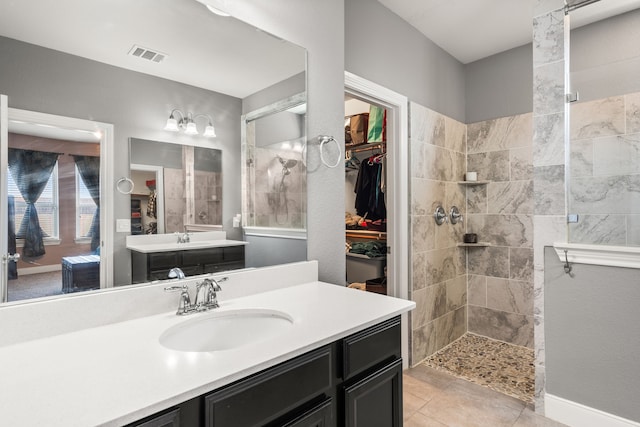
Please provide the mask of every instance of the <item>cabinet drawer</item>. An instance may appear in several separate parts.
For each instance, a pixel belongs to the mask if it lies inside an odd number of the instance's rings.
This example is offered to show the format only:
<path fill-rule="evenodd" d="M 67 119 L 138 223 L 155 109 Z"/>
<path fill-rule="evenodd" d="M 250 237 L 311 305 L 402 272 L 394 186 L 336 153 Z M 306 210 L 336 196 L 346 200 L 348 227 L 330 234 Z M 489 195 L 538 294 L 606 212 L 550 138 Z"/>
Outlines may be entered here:
<path fill-rule="evenodd" d="M 328 398 L 321 403 L 315 406 L 311 409 L 296 417 L 292 420 L 283 424 L 279 424 L 283 427 L 326 427 L 333 426 L 332 419 L 332 398 Z"/>
<path fill-rule="evenodd" d="M 223 262 L 223 253 L 222 248 L 210 248 L 208 249 L 202 249 L 196 250 L 182 251 L 182 265 L 186 266 L 203 265 L 205 264 Z"/>
<path fill-rule="evenodd" d="M 244 261 L 244 254 L 245 250 L 244 246 L 233 246 L 229 247 L 224 247 L 224 262 Z"/>
<path fill-rule="evenodd" d="M 179 257 L 177 252 L 160 252 L 156 253 L 152 253 L 148 254 L 148 266 L 149 270 L 170 270 L 171 268 L 179 266 Z"/>
<path fill-rule="evenodd" d="M 328 391 L 332 385 L 331 365 L 332 361 L 331 347 L 327 346 L 289 361 L 218 391 L 205 396 L 205 425 L 209 427 L 246 427 L 263 426 L 276 419 L 283 416 L 297 407 Z"/>
<path fill-rule="evenodd" d="M 148 418 L 142 421 L 137 422 L 128 426 L 129 427 L 180 427 L 180 408 L 176 408 L 170 412 L 160 415 L 156 415 L 151 418 Z"/>
<path fill-rule="evenodd" d="M 342 377 L 346 380 L 368 369 L 386 361 L 396 359 L 401 357 L 401 333 L 400 316 L 394 318 L 347 337 L 342 340 Z"/>

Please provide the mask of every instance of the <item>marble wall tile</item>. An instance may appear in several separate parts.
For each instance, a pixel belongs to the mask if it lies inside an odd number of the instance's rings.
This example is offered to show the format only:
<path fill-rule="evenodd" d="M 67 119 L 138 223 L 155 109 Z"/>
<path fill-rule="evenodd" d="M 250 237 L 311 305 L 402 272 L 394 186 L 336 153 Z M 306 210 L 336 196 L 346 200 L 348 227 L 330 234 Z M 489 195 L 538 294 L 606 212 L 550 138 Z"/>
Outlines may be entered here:
<path fill-rule="evenodd" d="M 615 212 L 619 214 L 636 214 L 640 213 L 640 175 L 625 175 L 621 176 L 617 176 L 586 178 L 576 178 L 572 180 L 570 188 L 570 204 L 572 212 L 587 214 L 607 214 L 611 212 Z"/>
<path fill-rule="evenodd" d="M 565 163 L 564 124 L 564 112 L 557 113 L 534 117 L 533 156 L 533 166 L 539 166 L 556 165 Z"/>
<path fill-rule="evenodd" d="M 533 317 L 473 306 L 468 306 L 468 320 L 470 332 L 522 346 L 533 348 L 534 343 L 533 328 Z"/>
<path fill-rule="evenodd" d="M 554 10 L 556 11 L 535 17 L 533 21 L 533 38 L 534 42 L 533 53 L 533 63 L 534 67 L 563 60 L 565 55 L 564 48 L 564 17 L 565 15 L 563 10 Z"/>
<path fill-rule="evenodd" d="M 432 322 L 420 327 L 413 328 L 412 332 L 411 349 L 411 358 L 410 365 L 415 366 L 427 357 L 437 351 L 436 341 L 435 324 Z"/>
<path fill-rule="evenodd" d="M 533 249 L 525 248 L 509 248 L 510 264 L 510 273 L 509 278 L 524 281 L 533 281 L 533 272 L 534 266 Z"/>
<path fill-rule="evenodd" d="M 434 285 L 428 286 L 424 289 L 426 297 L 425 298 L 424 313 L 426 322 L 430 322 L 446 314 L 447 312 L 447 300 L 446 283 L 440 283 Z"/>
<path fill-rule="evenodd" d="M 524 148 L 513 149 L 509 151 L 510 169 L 510 180 L 529 180 L 533 179 L 533 155 L 531 147 L 522 147 Z"/>
<path fill-rule="evenodd" d="M 456 163 L 456 158 L 453 152 L 449 150 L 432 145 L 425 144 L 424 148 L 425 156 L 425 178 L 444 181 L 453 180 L 448 178 L 453 176 L 458 167 Z"/>
<path fill-rule="evenodd" d="M 640 92 L 625 95 L 626 128 L 626 133 L 636 133 L 640 132 Z"/>
<path fill-rule="evenodd" d="M 499 311 L 528 315 L 533 316 L 533 283 L 529 281 L 522 281 L 488 277 L 487 280 L 487 307 Z"/>
<path fill-rule="evenodd" d="M 570 131 L 571 139 L 591 138 L 604 136 L 619 135 L 625 133 L 625 108 L 623 96 L 618 96 L 591 101 L 571 104 L 570 109 L 571 118 L 570 125 Z"/>
<path fill-rule="evenodd" d="M 466 325 L 467 321 L 466 314 L 466 309 L 463 307 L 453 311 L 449 312 L 445 315 L 437 319 L 433 322 L 436 336 L 436 346 L 438 350 L 443 348 L 463 335 L 466 331 Z"/>
<path fill-rule="evenodd" d="M 488 213 L 493 214 L 533 214 L 533 180 L 527 180 L 525 181 L 497 182 L 488 183 L 487 188 Z"/>
<path fill-rule="evenodd" d="M 487 276 L 468 274 L 468 304 L 477 306 L 486 307 L 487 305 Z"/>
<path fill-rule="evenodd" d="M 412 292 L 423 288 L 427 285 L 426 276 L 426 252 L 418 252 L 412 254 Z"/>
<path fill-rule="evenodd" d="M 564 214 L 565 210 L 565 165 L 558 165 L 556 166 L 546 166 L 534 167 L 534 213 L 540 215 L 555 215 Z"/>
<path fill-rule="evenodd" d="M 580 214 L 578 223 L 572 223 L 568 224 L 569 232 L 569 242 L 575 243 L 613 245 L 627 245 L 627 238 L 626 215 L 588 215 Z"/>
<path fill-rule="evenodd" d="M 434 231 L 433 227 L 434 227 L 432 216 L 418 215 L 411 215 L 411 240 L 413 253 L 424 252 L 434 248 L 434 244 L 432 236 Z"/>
<path fill-rule="evenodd" d="M 445 283 L 446 288 L 447 310 L 449 311 L 453 311 L 466 306 L 467 302 L 467 275 L 461 275 L 454 279 L 450 280 Z"/>
<path fill-rule="evenodd" d="M 448 117 L 445 117 L 445 137 L 446 139 L 445 146 L 450 149 L 462 153 L 466 153 L 466 126 L 465 124 Z"/>
<path fill-rule="evenodd" d="M 478 180 L 503 181 L 509 181 L 510 177 L 509 150 L 501 150 L 503 151 L 484 152 L 480 153 L 470 154 L 467 157 L 467 171 L 476 171 L 478 174 Z"/>
<path fill-rule="evenodd" d="M 544 247 L 553 245 L 554 242 L 565 241 L 567 229 L 566 216 L 564 215 L 552 216 L 534 216 L 533 220 L 534 228 L 534 259 L 536 263 L 534 267 L 542 271 L 544 258 Z M 540 282 L 541 287 L 544 282 Z"/>
<path fill-rule="evenodd" d="M 502 150 L 527 146 L 531 146 L 532 136 L 532 117 L 531 113 L 478 122 L 467 125 L 467 152 L 468 154 Z"/>
<path fill-rule="evenodd" d="M 593 139 L 582 139 L 580 140 L 572 140 L 570 143 L 570 175 L 572 178 L 577 177 L 593 176 L 593 166 L 594 161 L 593 150 Z"/>
<path fill-rule="evenodd" d="M 445 123 L 444 116 L 434 111 L 415 103 L 411 103 L 410 110 L 411 119 L 410 124 L 410 136 L 417 141 L 443 147 L 445 146 Z"/>
<path fill-rule="evenodd" d="M 640 215 L 626 215 L 627 231 L 627 245 L 632 246 L 640 246 Z"/>
<path fill-rule="evenodd" d="M 623 136 L 599 138 L 593 140 L 593 173 L 595 176 L 608 175 L 622 175 L 627 174 L 640 173 L 640 134 L 632 134 Z"/>
<path fill-rule="evenodd" d="M 487 185 L 480 185 L 478 186 L 469 186 L 466 191 L 467 197 L 467 214 L 480 213 L 488 213 L 487 189 Z"/>
<path fill-rule="evenodd" d="M 434 235 L 436 249 L 443 249 L 455 247 L 459 243 L 463 241 L 463 236 L 465 232 L 464 223 L 459 223 L 454 225 L 449 222 L 435 227 L 435 237 Z M 444 205 L 448 207 L 452 205 Z"/>
<path fill-rule="evenodd" d="M 435 284 L 444 282 L 455 278 L 466 273 L 465 268 L 465 260 L 464 253 L 462 248 L 453 247 L 451 248 L 431 250 L 426 253 L 426 263 L 427 285 Z"/>
<path fill-rule="evenodd" d="M 431 180 L 416 178 L 411 178 L 411 214 L 416 215 L 432 215 L 438 205 L 445 205 L 445 184 L 440 181 Z"/>
<path fill-rule="evenodd" d="M 533 226 L 532 215 L 521 214 L 511 215 L 486 215 L 468 214 L 467 229 L 469 233 L 477 233 L 479 241 L 487 241 L 497 246 L 520 247 L 531 248 L 533 240 Z"/>
<path fill-rule="evenodd" d="M 505 247 L 486 247 L 484 248 L 473 248 L 468 250 L 468 272 L 472 274 L 496 277 L 509 278 L 509 248 Z"/>
<path fill-rule="evenodd" d="M 465 205 L 465 187 L 460 185 L 455 182 L 448 182 L 444 184 L 445 188 L 445 197 L 444 202 L 446 203 L 442 206 L 449 208 L 453 206 L 457 206 L 463 214 L 466 212 Z"/>
<path fill-rule="evenodd" d="M 564 110 L 565 100 L 564 77 L 564 62 L 560 61 L 535 68 L 534 75 L 533 100 L 533 113 L 537 116 L 561 112 Z"/>
<path fill-rule="evenodd" d="M 410 165 L 411 171 L 410 176 L 417 178 L 426 178 L 426 161 L 425 144 L 417 141 L 414 139 L 410 139 Z"/>

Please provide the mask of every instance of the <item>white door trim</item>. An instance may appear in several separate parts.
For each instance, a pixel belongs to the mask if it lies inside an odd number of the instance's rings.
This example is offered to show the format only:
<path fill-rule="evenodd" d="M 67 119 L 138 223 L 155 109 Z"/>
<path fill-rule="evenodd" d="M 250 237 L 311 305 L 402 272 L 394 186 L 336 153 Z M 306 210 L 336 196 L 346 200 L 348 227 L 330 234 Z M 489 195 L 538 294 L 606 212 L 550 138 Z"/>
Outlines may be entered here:
<path fill-rule="evenodd" d="M 110 124 L 87 120 L 43 113 L 12 108 L 8 108 L 8 119 L 74 130 L 97 132 L 101 133 L 100 146 L 100 182 L 101 194 L 100 227 L 101 244 L 100 253 L 100 288 L 113 288 L 113 249 L 114 219 L 113 195 L 115 191 L 113 173 L 114 126 Z"/>
<path fill-rule="evenodd" d="M 387 275 L 392 278 L 393 288 L 390 295 L 403 299 L 409 299 L 409 287 L 411 282 L 409 278 L 409 217 L 408 206 L 409 200 L 408 109 L 408 101 L 407 97 L 356 75 L 345 71 L 345 92 L 387 108 L 387 130 L 391 143 L 388 148 L 387 177 L 387 184 L 388 192 L 387 196 L 388 232 L 388 243 L 392 250 L 390 255 L 391 261 L 387 263 Z M 409 358 L 409 329 L 408 314 L 403 314 L 402 319 L 402 342 L 403 364 L 407 369 Z"/>
<path fill-rule="evenodd" d="M 6 95 L 0 95 L 0 188 L 0 215 L 0 225 L 5 227 L 8 222 L 8 204 L 4 202 L 8 199 L 7 177 L 8 163 L 7 156 L 3 154 L 8 152 L 8 99 Z M 0 261 L 0 303 L 7 301 L 7 284 L 5 278 L 7 273 L 4 262 Z M 5 256 L 8 252 L 8 242 L 6 238 L 0 239 L 0 257 Z M 2 230 L 7 234 L 7 230 Z M 0 235 L 3 235 L 1 231 Z"/>

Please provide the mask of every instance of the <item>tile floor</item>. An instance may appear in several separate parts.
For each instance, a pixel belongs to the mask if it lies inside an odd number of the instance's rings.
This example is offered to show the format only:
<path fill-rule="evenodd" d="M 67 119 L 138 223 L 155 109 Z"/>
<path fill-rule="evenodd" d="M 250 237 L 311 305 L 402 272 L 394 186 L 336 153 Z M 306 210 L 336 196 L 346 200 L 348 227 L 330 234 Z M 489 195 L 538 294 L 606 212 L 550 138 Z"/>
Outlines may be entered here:
<path fill-rule="evenodd" d="M 517 399 L 455 377 L 424 365 L 420 365 L 405 371 L 403 379 L 404 427 L 549 427 L 563 427 L 564 425 L 535 414 L 531 405 Z"/>

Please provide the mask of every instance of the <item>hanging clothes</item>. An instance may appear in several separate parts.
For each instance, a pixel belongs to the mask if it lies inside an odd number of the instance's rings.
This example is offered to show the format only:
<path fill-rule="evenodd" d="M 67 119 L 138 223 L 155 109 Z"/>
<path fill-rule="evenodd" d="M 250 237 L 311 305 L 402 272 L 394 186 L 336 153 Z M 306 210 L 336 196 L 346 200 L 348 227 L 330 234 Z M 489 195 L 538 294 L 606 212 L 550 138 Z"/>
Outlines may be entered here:
<path fill-rule="evenodd" d="M 381 219 L 386 219 L 386 213 L 385 198 L 381 186 L 383 179 L 383 167 L 381 162 L 374 158 L 378 156 L 373 156 L 367 161 L 362 161 L 354 190 L 356 194 L 355 206 L 357 214 L 371 220 L 375 221 Z"/>
<path fill-rule="evenodd" d="M 147 207 L 147 216 L 151 218 L 157 218 L 157 194 L 155 189 L 154 189 L 150 191 Z"/>

